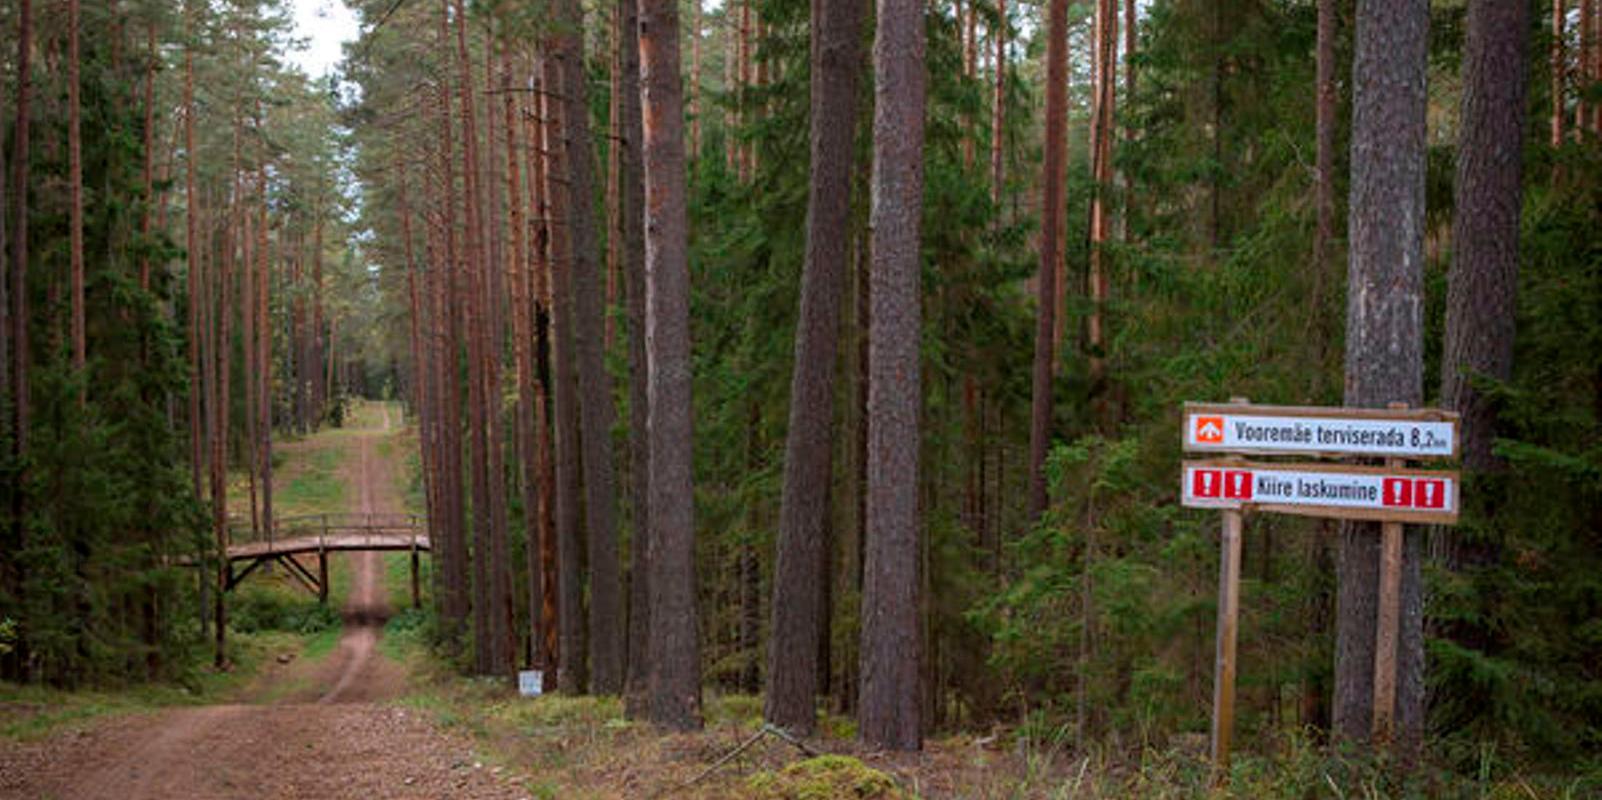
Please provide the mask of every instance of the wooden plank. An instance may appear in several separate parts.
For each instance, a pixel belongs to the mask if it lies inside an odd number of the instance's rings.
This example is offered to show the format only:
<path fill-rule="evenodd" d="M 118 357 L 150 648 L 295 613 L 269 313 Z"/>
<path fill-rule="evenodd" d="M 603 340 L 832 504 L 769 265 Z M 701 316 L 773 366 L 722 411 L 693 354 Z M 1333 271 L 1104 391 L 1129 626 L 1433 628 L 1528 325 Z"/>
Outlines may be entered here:
<path fill-rule="evenodd" d="M 1459 514 L 1461 481 L 1458 472 L 1324 463 L 1264 463 L 1215 459 L 1188 461 L 1182 465 L 1181 503 L 1187 507 L 1248 510 L 1308 516 L 1431 524 L 1455 524 Z"/>
<path fill-rule="evenodd" d="M 1222 537 L 1220 553 L 1220 570 L 1216 633 L 1215 677 L 1211 745 L 1215 782 L 1223 782 L 1228 776 L 1234 719 L 1236 662 L 1239 606 L 1240 568 L 1242 545 L 1242 513 L 1237 510 L 1225 510 L 1222 514 Z"/>
<path fill-rule="evenodd" d="M 1262 455 L 1296 455 L 1316 457 L 1395 456 L 1417 459 L 1450 459 L 1459 456 L 1460 439 L 1457 413 L 1438 409 L 1394 409 L 1216 404 L 1186 402 L 1182 412 L 1182 444 L 1184 451 Z M 1253 431 L 1260 435 L 1257 440 L 1239 437 L 1236 422 L 1261 420 Z M 1348 437 L 1364 430 L 1385 440 L 1368 443 L 1351 441 Z"/>

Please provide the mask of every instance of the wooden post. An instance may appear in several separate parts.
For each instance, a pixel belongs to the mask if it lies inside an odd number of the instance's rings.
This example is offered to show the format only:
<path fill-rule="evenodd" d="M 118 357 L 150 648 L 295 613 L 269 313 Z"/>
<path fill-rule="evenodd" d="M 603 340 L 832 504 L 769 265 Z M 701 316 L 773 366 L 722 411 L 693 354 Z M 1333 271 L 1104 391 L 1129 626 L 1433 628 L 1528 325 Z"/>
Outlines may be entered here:
<path fill-rule="evenodd" d="M 1400 586 L 1403 552 L 1403 527 L 1401 522 L 1383 522 L 1382 535 L 1372 702 L 1372 736 L 1377 745 L 1390 741 L 1394 725 L 1396 682 L 1396 660 L 1399 643 Z M 1406 465 L 1401 458 L 1387 458 L 1387 468 L 1399 468 Z M 1387 407 L 1394 410 L 1405 410 L 1409 404 L 1394 402 Z"/>
<path fill-rule="evenodd" d="M 320 546 L 318 552 L 318 557 L 319 575 L 318 586 L 319 602 L 326 605 L 328 597 L 329 577 L 327 554 L 325 549 Z"/>
<path fill-rule="evenodd" d="M 412 606 L 415 609 L 420 609 L 419 554 L 416 539 L 414 533 L 410 554 Z"/>
<path fill-rule="evenodd" d="M 1234 720 L 1236 662 L 1239 609 L 1240 568 L 1242 549 L 1243 514 L 1238 510 L 1224 510 L 1222 514 L 1219 591 L 1216 628 L 1215 681 L 1211 739 L 1211 753 L 1214 764 L 1213 779 L 1216 785 L 1227 781 Z M 1231 397 L 1231 404 L 1245 405 L 1249 403 L 1245 397 Z"/>
<path fill-rule="evenodd" d="M 1223 783 L 1228 776 L 1234 715 L 1236 661 L 1243 518 L 1239 510 L 1224 510 L 1222 514 L 1222 536 L 1220 552 L 1220 573 L 1217 618 L 1215 678 L 1211 744 L 1215 783 Z"/>
<path fill-rule="evenodd" d="M 1396 662 L 1399 640 L 1400 589 L 1403 552 L 1403 525 L 1399 522 L 1383 522 L 1382 533 L 1372 704 L 1372 735 L 1375 743 L 1382 745 L 1389 742 L 1393 730 L 1397 673 Z M 1386 460 L 1387 467 L 1396 468 L 1403 466 L 1402 459 L 1390 458 Z"/>

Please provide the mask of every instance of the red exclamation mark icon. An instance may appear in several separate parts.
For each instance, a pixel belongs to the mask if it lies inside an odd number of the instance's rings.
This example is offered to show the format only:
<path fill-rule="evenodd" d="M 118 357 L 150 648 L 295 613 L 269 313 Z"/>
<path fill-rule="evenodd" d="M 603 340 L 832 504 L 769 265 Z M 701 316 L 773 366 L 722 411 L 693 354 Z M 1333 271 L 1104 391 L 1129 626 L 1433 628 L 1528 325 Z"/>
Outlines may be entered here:
<path fill-rule="evenodd" d="M 1419 479 L 1414 482 L 1415 503 L 1419 508 L 1434 509 L 1443 509 L 1446 505 L 1446 498 L 1445 481 L 1438 479 Z"/>
<path fill-rule="evenodd" d="M 1252 473 L 1247 471 L 1228 471 L 1224 473 L 1225 483 L 1225 498 L 1251 501 L 1253 492 L 1252 483 Z"/>
<path fill-rule="evenodd" d="M 1384 483 L 1384 505 L 1391 506 L 1410 507 L 1413 503 L 1413 482 L 1405 478 L 1385 478 Z"/>
<path fill-rule="evenodd" d="M 1221 475 L 1219 470 L 1203 469 L 1193 471 L 1193 479 L 1192 492 L 1194 496 L 1201 498 L 1217 498 L 1221 496 Z"/>

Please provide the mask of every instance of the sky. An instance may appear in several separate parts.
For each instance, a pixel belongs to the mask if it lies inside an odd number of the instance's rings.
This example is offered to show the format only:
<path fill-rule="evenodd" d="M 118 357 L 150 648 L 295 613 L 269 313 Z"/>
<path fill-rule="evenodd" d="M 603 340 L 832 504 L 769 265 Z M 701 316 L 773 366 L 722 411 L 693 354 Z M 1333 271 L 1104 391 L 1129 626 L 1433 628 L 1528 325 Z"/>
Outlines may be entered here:
<path fill-rule="evenodd" d="M 357 38 L 359 27 L 355 14 L 340 0 L 293 0 L 294 37 L 305 41 L 306 48 L 289 52 L 288 59 L 313 78 L 324 76 L 333 70 L 342 57 L 342 45 Z"/>

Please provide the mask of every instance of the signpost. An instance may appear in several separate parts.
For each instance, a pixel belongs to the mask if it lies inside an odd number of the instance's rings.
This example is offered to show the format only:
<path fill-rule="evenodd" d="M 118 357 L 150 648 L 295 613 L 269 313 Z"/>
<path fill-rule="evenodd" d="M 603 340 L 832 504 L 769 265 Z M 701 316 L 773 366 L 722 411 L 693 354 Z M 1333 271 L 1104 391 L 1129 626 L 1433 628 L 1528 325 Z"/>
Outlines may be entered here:
<path fill-rule="evenodd" d="M 1271 464 L 1217 460 L 1185 462 L 1183 469 L 1182 504 L 1188 507 L 1221 509 L 1249 507 L 1253 510 L 1321 517 L 1450 525 L 1458 519 L 1459 482 L 1458 473 L 1338 464 L 1308 463 Z"/>
<path fill-rule="evenodd" d="M 1373 735 L 1380 742 L 1390 737 L 1394 714 L 1403 523 L 1455 525 L 1459 514 L 1461 481 L 1457 472 L 1408 469 L 1405 461 L 1450 459 L 1458 454 L 1457 414 L 1433 409 L 1409 409 L 1401 403 L 1384 409 L 1254 406 L 1239 398 L 1228 404 L 1185 403 L 1183 414 L 1183 444 L 1185 452 L 1217 455 L 1299 456 L 1321 458 L 1384 458 L 1384 466 L 1331 462 L 1248 462 L 1231 456 L 1183 462 L 1181 480 L 1181 505 L 1223 512 L 1212 745 L 1217 780 L 1227 776 L 1233 724 L 1241 542 L 1244 512 L 1255 511 L 1382 522 L 1382 539 L 1373 700 Z"/>
<path fill-rule="evenodd" d="M 1186 403 L 1184 409 L 1184 450 L 1194 452 L 1276 455 L 1400 457 L 1410 459 L 1451 458 L 1457 456 L 1456 414 L 1437 410 L 1317 408 Z"/>

